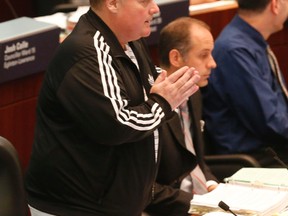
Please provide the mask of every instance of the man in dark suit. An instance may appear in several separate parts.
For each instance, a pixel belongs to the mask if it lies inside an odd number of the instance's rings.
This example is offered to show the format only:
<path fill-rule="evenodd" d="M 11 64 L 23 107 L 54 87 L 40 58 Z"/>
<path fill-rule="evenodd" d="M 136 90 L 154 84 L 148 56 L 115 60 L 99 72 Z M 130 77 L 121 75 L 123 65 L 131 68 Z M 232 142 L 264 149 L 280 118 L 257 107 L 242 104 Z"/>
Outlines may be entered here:
<path fill-rule="evenodd" d="M 175 111 L 166 123 L 159 128 L 164 136 L 159 140 L 161 144 L 160 155 L 160 163 L 157 178 L 151 203 L 145 210 L 145 216 L 157 216 L 161 216 L 161 208 L 169 209 L 166 215 L 173 216 L 187 216 L 193 194 L 206 193 L 216 188 L 218 181 L 204 161 L 204 141 L 202 133 L 204 124 L 202 120 L 202 102 L 200 90 L 187 99 L 188 115 L 191 125 L 189 134 L 192 138 L 194 153 L 186 142 L 186 134 L 184 134 L 183 120 L 180 110 L 181 105 Z M 209 28 L 206 24 L 201 21 L 187 17 L 182 17 L 173 21 L 163 28 L 160 34 L 159 48 L 160 60 L 160 65 L 162 69 L 167 71 L 168 76 L 182 66 L 195 67 L 201 77 L 197 85 L 201 87 L 208 85 L 207 77 L 208 78 L 212 68 L 217 66 L 211 54 L 214 46 L 214 41 Z M 197 168 L 204 174 L 204 181 L 200 189 L 196 185 L 192 180 L 191 176 Z M 172 199 L 169 193 L 174 193 L 179 194 L 177 201 Z M 178 212 L 180 208 L 183 212 Z M 197 176 L 192 179 L 195 180 Z"/>
<path fill-rule="evenodd" d="M 217 179 L 211 172 L 209 168 L 205 163 L 204 158 L 204 148 L 203 131 L 204 123 L 202 120 L 202 100 L 200 90 L 187 99 L 187 103 L 191 125 L 190 130 L 190 134 L 192 138 L 192 144 L 194 149 L 194 153 L 188 150 L 189 146 L 184 137 L 181 125 L 183 124 L 180 112 L 176 112 L 171 120 L 167 122 L 167 127 L 162 130 L 167 130 L 162 151 L 161 156 L 160 168 L 158 176 L 158 182 L 162 184 L 172 184 L 186 191 L 191 192 L 192 185 L 189 185 L 189 174 L 193 168 L 193 155 L 196 155 L 198 164 L 205 177 L 204 182 L 207 192 L 213 190 L 217 184 Z M 185 65 L 191 67 L 195 67 L 201 77 L 199 82 L 197 83 L 199 87 L 203 87 L 209 84 L 207 80 L 211 72 L 211 69 L 217 66 L 211 54 L 214 46 L 214 40 L 209 27 L 202 21 L 186 17 L 182 17 L 172 22 L 162 29 L 160 36 L 159 49 L 161 67 L 170 74 L 177 69 Z M 197 194 L 196 184 L 194 184 L 193 192 Z"/>
<path fill-rule="evenodd" d="M 187 209 L 188 212 L 193 194 L 200 194 L 209 192 L 217 187 L 218 181 L 204 161 L 204 144 L 203 131 L 204 123 L 202 120 L 202 100 L 200 90 L 188 98 L 186 103 L 182 104 L 175 111 L 167 122 L 159 130 L 166 135 L 159 139 L 162 147 L 160 150 L 160 163 L 155 188 L 155 194 L 150 205 L 146 208 L 145 212 L 150 216 L 158 216 L 157 211 L 161 208 L 166 207 L 170 209 L 168 216 L 183 216 L 187 214 L 173 212 L 173 206 L 168 203 L 165 197 L 169 197 L 168 190 L 162 190 L 170 186 L 170 193 L 179 192 L 179 204 L 183 207 L 177 209 Z M 182 17 L 173 21 L 163 28 L 160 34 L 159 49 L 160 61 L 160 65 L 162 69 L 167 71 L 168 76 L 182 66 L 195 67 L 201 77 L 197 85 L 201 87 L 208 85 L 207 80 L 211 72 L 211 69 L 217 66 L 212 56 L 212 52 L 214 45 L 214 41 L 209 27 L 202 21 L 188 17 Z M 187 105 L 189 114 L 187 116 L 191 124 L 188 136 L 192 139 L 188 144 L 187 134 L 184 133 L 184 119 L 180 112 L 182 105 Z M 193 181 L 199 178 L 193 174 L 198 169 L 204 176 L 200 186 Z"/>
<path fill-rule="evenodd" d="M 194 163 L 193 154 L 186 149 L 185 142 L 181 125 L 181 120 L 176 112 L 173 117 L 167 122 L 167 127 L 165 128 L 167 136 L 165 137 L 165 141 L 162 141 L 165 143 L 161 152 L 161 161 L 166 163 L 160 163 L 160 167 L 158 177 L 158 182 L 164 184 L 171 184 L 176 187 L 180 187 L 182 181 L 191 171 L 194 168 L 193 163 Z M 205 176 L 206 180 L 207 191 L 213 190 L 218 181 L 204 161 L 204 142 L 201 131 L 203 127 L 201 118 L 202 108 L 202 100 L 200 91 L 191 96 L 187 102 L 189 108 L 191 120 L 192 121 L 193 139 L 194 148 L 195 148 L 197 162 L 203 172 Z M 208 182 L 212 180 L 215 182 Z"/>

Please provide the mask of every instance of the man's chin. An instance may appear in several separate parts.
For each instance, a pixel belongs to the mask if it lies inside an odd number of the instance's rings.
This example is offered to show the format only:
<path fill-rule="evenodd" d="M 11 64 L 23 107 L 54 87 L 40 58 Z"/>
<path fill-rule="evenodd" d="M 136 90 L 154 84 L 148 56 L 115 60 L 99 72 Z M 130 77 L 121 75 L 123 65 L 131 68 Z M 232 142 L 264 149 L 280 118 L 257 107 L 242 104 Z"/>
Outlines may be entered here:
<path fill-rule="evenodd" d="M 208 80 L 204 80 L 206 81 L 201 81 L 196 84 L 201 88 L 202 87 L 204 87 L 208 85 Z"/>
<path fill-rule="evenodd" d="M 149 37 L 151 33 L 151 30 L 147 31 L 145 31 L 142 35 L 142 37 Z"/>

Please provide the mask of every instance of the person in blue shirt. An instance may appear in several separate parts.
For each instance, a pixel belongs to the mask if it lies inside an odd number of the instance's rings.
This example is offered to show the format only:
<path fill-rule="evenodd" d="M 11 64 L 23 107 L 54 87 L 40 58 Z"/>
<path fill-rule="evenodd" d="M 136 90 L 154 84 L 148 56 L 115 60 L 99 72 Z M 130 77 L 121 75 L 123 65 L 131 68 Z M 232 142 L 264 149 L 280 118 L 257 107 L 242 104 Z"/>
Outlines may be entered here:
<path fill-rule="evenodd" d="M 212 73 L 209 79 L 209 85 L 202 90 L 204 106 L 204 117 L 206 124 L 206 131 L 215 152 L 219 154 L 245 153 L 250 154 L 260 161 L 261 166 L 274 166 L 278 164 L 267 150 L 268 146 L 275 150 L 279 157 L 287 163 L 288 159 L 288 105 L 287 98 L 282 89 L 278 81 L 272 71 L 267 53 L 268 44 L 267 41 L 270 35 L 281 30 L 288 16 L 288 0 L 260 0 L 256 1 L 246 0 L 237 0 L 239 7 L 238 12 L 233 19 L 223 30 L 216 40 L 213 55 L 217 64 L 217 68 Z"/>

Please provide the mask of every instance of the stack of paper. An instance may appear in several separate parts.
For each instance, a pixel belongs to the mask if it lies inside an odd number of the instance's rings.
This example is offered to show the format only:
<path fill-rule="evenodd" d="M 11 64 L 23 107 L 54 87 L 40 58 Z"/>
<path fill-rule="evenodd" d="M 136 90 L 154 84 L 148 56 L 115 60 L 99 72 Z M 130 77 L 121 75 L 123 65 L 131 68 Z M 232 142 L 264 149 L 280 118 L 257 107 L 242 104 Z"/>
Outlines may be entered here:
<path fill-rule="evenodd" d="M 230 208 L 234 212 L 238 215 L 257 216 L 263 216 L 282 215 L 280 214 L 288 205 L 288 170 L 281 168 L 270 169 L 262 168 L 243 168 L 227 179 L 227 183 L 225 184 L 221 183 L 214 191 L 203 195 L 195 195 L 191 201 L 189 213 L 199 215 L 203 215 L 212 212 L 224 212 L 218 205 L 220 201 L 225 202 Z"/>
<path fill-rule="evenodd" d="M 288 170 L 285 168 L 256 168 L 252 167 L 250 168 L 243 168 L 238 171 L 233 175 L 232 176 L 225 179 L 225 182 L 233 183 L 257 185 L 276 187 L 284 188 L 282 189 L 288 188 Z"/>

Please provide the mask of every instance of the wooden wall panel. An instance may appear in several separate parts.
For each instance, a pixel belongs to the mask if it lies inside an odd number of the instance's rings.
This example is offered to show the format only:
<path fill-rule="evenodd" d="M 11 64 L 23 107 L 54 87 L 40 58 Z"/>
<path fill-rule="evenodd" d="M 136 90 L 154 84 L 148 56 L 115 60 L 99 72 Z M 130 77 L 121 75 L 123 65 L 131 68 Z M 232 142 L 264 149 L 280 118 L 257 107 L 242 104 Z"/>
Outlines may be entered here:
<path fill-rule="evenodd" d="M 35 123 L 35 114 L 37 99 L 41 85 L 44 72 L 40 72 L 40 73 L 9 82 L 0 84 L 1 99 L 0 102 L 0 135 L 8 139 L 15 147 L 18 153 L 22 167 L 24 171 L 27 167 L 29 161 L 33 139 Z"/>

